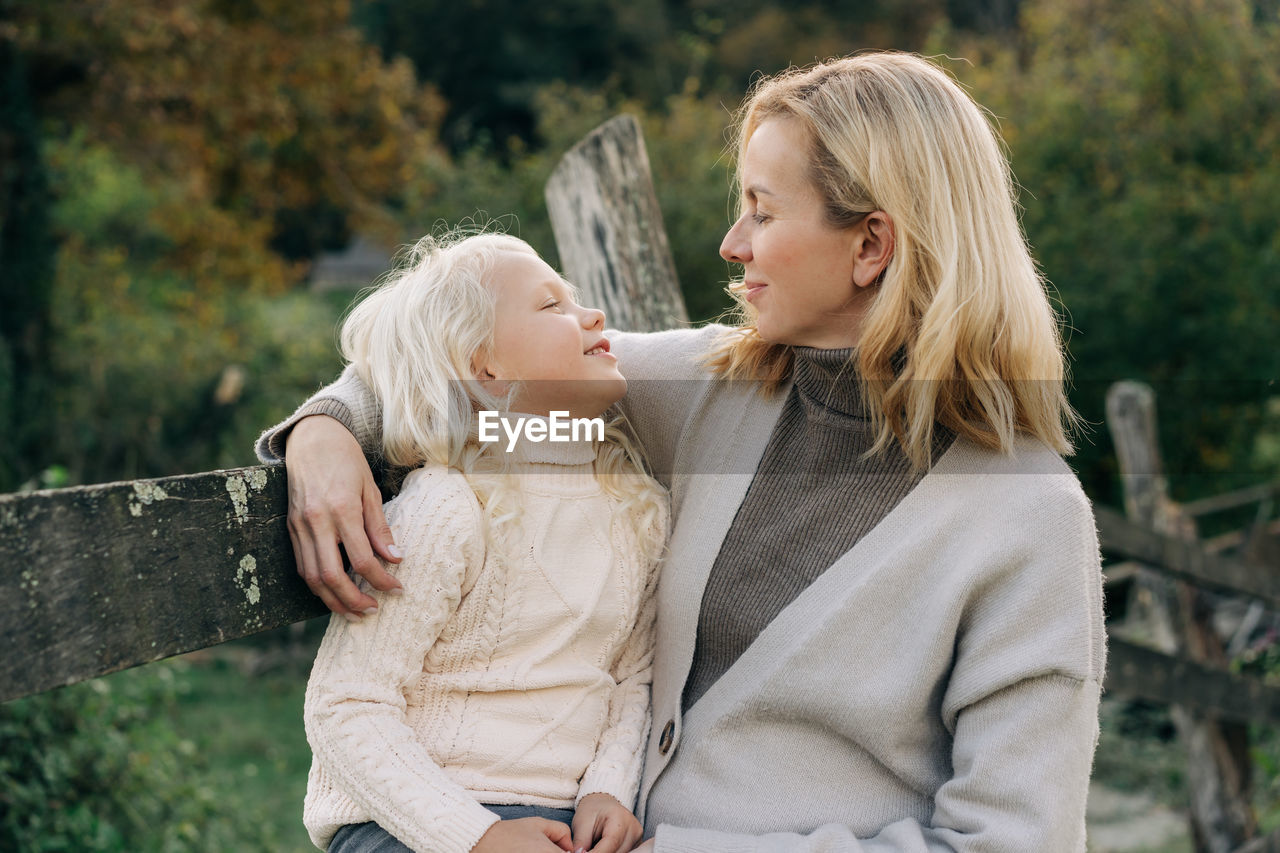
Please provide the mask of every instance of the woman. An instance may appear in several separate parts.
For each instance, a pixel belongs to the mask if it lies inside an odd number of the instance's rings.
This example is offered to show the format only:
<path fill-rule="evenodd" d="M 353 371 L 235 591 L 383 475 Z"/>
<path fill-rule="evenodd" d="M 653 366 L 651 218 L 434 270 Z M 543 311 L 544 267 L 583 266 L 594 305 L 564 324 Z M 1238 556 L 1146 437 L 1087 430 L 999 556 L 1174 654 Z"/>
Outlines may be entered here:
<path fill-rule="evenodd" d="M 881 52 L 835 61 L 758 82 L 741 114 L 738 152 L 740 211 L 720 250 L 744 275 L 732 288 L 743 313 L 739 326 L 610 337 L 631 390 L 623 405 L 672 498 L 673 534 L 659 589 L 651 735 L 639 801 L 650 849 L 660 851 L 848 850 L 1083 851 L 1085 802 L 1104 659 L 1099 556 L 1090 505 L 1059 454 L 1069 451 L 1062 348 L 1048 301 L 1018 225 L 1011 177 L 995 133 L 978 106 L 939 68 L 916 56 Z M 306 418 L 289 437 L 292 530 L 302 573 L 331 607 L 352 617 L 371 603 L 343 577 L 335 543 L 342 542 L 355 568 L 380 589 L 395 585 L 370 554 L 393 555 L 372 482 L 356 444 L 332 418 Z M 334 414 L 368 445 L 377 429 L 366 392 L 346 374 L 260 444 L 264 456 L 279 455 L 287 430 L 308 414 Z"/>

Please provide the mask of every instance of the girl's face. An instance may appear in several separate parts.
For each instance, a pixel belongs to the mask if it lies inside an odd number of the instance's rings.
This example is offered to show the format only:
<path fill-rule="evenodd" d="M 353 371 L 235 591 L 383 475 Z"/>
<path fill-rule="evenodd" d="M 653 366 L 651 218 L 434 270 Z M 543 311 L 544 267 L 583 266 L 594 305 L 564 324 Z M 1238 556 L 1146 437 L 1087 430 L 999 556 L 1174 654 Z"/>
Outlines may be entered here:
<path fill-rule="evenodd" d="M 835 229 L 827 223 L 821 194 L 809 178 L 810 142 L 803 127 L 793 120 L 776 118 L 763 121 L 750 136 L 743 159 L 742 212 L 723 240 L 720 253 L 727 261 L 743 265 L 742 287 L 746 299 L 758 312 L 756 323 L 760 335 L 770 342 L 830 349 L 854 346 L 872 289 L 855 284 L 855 268 L 862 245 L 859 228 Z"/>
<path fill-rule="evenodd" d="M 626 385 L 604 335 L 604 312 L 576 305 L 569 285 L 536 254 L 514 251 L 499 252 L 490 284 L 495 300 L 494 352 L 477 370 L 478 379 L 492 381 L 490 388 L 495 394 L 503 395 L 513 380 L 521 380 L 511 404 L 512 411 L 546 415 L 553 411 L 568 411 L 570 417 L 597 417 L 625 394 Z"/>

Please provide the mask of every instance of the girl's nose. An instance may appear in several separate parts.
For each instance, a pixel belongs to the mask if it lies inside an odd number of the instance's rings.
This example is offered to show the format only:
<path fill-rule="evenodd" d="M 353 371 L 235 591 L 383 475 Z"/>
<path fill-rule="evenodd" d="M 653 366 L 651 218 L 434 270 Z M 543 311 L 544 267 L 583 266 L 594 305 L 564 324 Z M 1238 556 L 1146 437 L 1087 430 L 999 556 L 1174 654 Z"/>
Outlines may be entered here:
<path fill-rule="evenodd" d="M 588 329 L 599 328 L 603 328 L 605 321 L 605 315 L 602 310 L 594 308 L 582 308 L 582 321 L 584 328 Z"/>
<path fill-rule="evenodd" d="M 750 241 L 744 237 L 742 226 L 743 219 L 739 218 L 727 232 L 720 247 L 719 254 L 727 261 L 733 263 L 744 264 L 751 259 Z"/>

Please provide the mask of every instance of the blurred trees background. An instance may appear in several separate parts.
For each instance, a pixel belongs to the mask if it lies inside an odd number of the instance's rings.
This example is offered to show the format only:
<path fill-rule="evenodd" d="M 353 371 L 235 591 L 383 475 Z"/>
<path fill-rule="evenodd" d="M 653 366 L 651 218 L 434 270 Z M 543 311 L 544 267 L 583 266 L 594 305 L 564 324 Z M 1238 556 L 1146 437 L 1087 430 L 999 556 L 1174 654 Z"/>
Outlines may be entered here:
<path fill-rule="evenodd" d="M 252 439 L 338 370 L 333 327 L 353 293 L 319 293 L 309 286 L 316 260 L 357 237 L 393 247 L 445 223 L 497 217 L 556 262 L 541 189 L 560 154 L 594 125 L 622 110 L 641 118 L 685 298 L 696 320 L 712 319 L 728 304 L 722 289 L 731 272 L 716 252 L 729 218 L 730 161 L 724 132 L 753 74 L 866 48 L 914 49 L 939 58 L 995 115 L 1023 190 L 1024 225 L 1059 305 L 1073 361 L 1073 401 L 1092 424 L 1073 461 L 1095 501 L 1119 503 L 1109 440 L 1101 427 L 1104 387 L 1117 378 L 1143 379 L 1157 385 L 1164 448 L 1176 497 L 1184 500 L 1280 475 L 1280 160 L 1280 2 L 1271 0 L 876 0 L 853 4 L 827 0 L 539 0 L 0 0 L 0 491 L 191 472 L 253 463 Z M 17 794 L 0 789 L 0 827 L 12 816 Z M 104 839 L 141 823 L 124 813 Z M 9 705 L 0 724 L 28 711 Z"/>
<path fill-rule="evenodd" d="M 357 234 L 392 247 L 446 222 L 511 215 L 510 225 L 554 261 L 541 186 L 561 153 L 597 122 L 624 109 L 642 118 L 684 290 L 694 317 L 707 320 L 722 310 L 728 270 L 716 251 L 728 218 L 729 167 L 724 131 L 753 73 L 870 47 L 918 50 L 939 57 L 996 115 L 1023 188 L 1024 225 L 1060 301 L 1074 362 L 1076 405 L 1097 425 L 1106 381 L 1136 377 L 1159 384 L 1167 455 L 1184 488 L 1201 491 L 1274 474 L 1280 464 L 1280 394 L 1264 383 L 1280 374 L 1272 333 L 1280 313 L 1280 78 L 1280 5 L 1273 0 L 1174 0 L 1152 6 L 1107 0 L 885 0 L 867 3 L 669 0 L 611 3 L 594 0 L 330 0 L 302 5 L 281 0 L 0 0 L 0 425 L 0 489 L 150 476 L 250 463 L 252 436 L 338 369 L 331 328 L 350 295 L 309 292 L 308 274 L 320 253 L 343 248 Z M 1083 436 L 1076 464 L 1095 498 L 1115 498 L 1105 431 Z"/>

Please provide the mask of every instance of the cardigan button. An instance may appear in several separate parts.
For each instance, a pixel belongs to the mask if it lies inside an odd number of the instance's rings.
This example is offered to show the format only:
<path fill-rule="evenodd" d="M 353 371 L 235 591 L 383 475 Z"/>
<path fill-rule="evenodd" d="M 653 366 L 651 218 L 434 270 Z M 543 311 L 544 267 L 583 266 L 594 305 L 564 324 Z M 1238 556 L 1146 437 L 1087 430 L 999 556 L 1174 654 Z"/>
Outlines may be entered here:
<path fill-rule="evenodd" d="M 662 731 L 659 739 L 658 748 L 660 755 L 665 756 L 670 750 L 672 746 L 674 738 L 675 723 L 674 720 L 669 720 L 666 724 Z"/>

